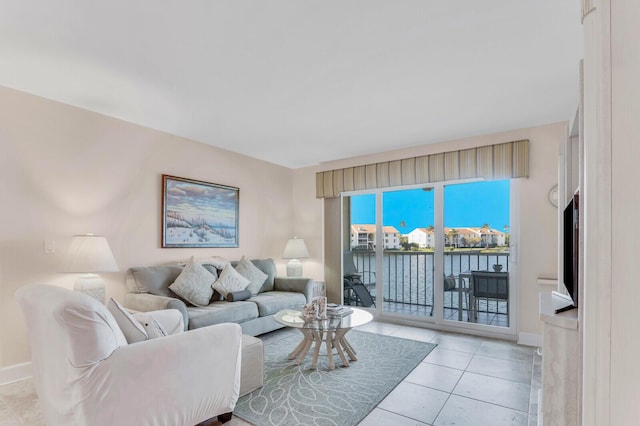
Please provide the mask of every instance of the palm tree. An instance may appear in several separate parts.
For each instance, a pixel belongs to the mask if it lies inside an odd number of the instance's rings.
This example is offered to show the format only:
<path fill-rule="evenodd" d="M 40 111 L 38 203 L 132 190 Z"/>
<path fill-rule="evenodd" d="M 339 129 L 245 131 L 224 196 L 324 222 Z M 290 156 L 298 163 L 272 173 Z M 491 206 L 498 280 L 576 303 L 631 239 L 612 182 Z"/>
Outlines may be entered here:
<path fill-rule="evenodd" d="M 459 234 L 459 232 L 454 228 L 452 228 L 449 232 L 448 234 L 450 239 L 450 244 L 451 246 L 451 241 L 453 241 L 453 245 L 457 248 L 458 244 L 457 237 Z"/>
<path fill-rule="evenodd" d="M 505 237 L 505 245 L 508 246 L 510 245 L 510 235 L 509 230 L 510 232 L 510 226 L 507 224 L 504 225 Z"/>
<path fill-rule="evenodd" d="M 488 237 L 490 226 L 488 223 L 484 223 L 482 226 L 482 230 L 484 230 L 481 232 L 482 238 L 485 244 L 484 243 L 486 249 L 487 248 L 489 243 L 489 235 Z"/>

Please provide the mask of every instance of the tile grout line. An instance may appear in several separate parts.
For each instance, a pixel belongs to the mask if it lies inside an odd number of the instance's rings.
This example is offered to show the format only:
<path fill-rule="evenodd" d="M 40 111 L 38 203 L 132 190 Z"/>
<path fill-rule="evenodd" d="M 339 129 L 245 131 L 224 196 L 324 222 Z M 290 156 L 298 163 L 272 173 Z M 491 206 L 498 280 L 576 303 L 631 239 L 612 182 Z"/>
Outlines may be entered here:
<path fill-rule="evenodd" d="M 453 387 L 451 391 L 452 392 L 449 392 L 447 397 L 444 403 L 440 408 L 438 412 L 434 418 L 433 423 L 435 424 L 438 418 L 441 414 L 444 409 L 444 408 L 451 398 L 454 393 L 453 393 L 460 382 L 460 381 L 464 375 L 467 371 L 468 366 L 470 365 L 477 353 L 481 345 L 480 343 L 471 357 L 471 358 L 465 367 L 465 368 Z"/>
<path fill-rule="evenodd" d="M 418 419 L 413 418 L 399 413 L 394 412 L 384 408 L 376 407 L 375 406 L 374 410 L 377 409 L 381 410 L 394 415 L 408 419 L 412 421 L 418 422 L 424 424 L 424 422 Z"/>
<path fill-rule="evenodd" d="M 527 423 L 529 418 L 529 410 L 526 412 L 510 407 L 505 406 L 503 405 L 485 401 L 454 393 L 459 383 L 462 378 L 466 373 L 482 375 L 486 377 L 490 377 L 504 380 L 509 381 L 515 383 L 527 385 L 523 383 L 511 380 L 479 373 L 468 370 L 469 366 L 473 361 L 476 356 L 481 356 L 486 357 L 483 355 L 479 355 L 478 352 L 480 349 L 481 343 L 473 354 L 471 359 L 465 368 L 462 374 L 456 383 L 448 397 L 444 404 L 439 411 L 438 414 L 434 420 L 435 421 L 441 413 L 444 407 L 451 397 L 453 395 L 475 401 L 507 409 L 516 411 L 527 415 Z M 531 393 L 531 384 L 529 384 L 529 393 Z M 499 358 L 491 358 L 496 359 L 506 361 Z M 530 399 L 529 397 L 528 408 L 530 404 Z M 532 375 L 533 373 L 533 364 L 532 366 Z"/>
<path fill-rule="evenodd" d="M 494 406 L 504 408 L 509 410 L 516 411 L 520 413 L 527 414 L 527 419 L 528 417 L 528 412 L 524 411 L 514 408 L 499 404 L 495 403 L 489 402 L 475 398 L 470 397 L 468 396 L 460 395 L 452 393 L 451 395 L 457 396 L 458 397 L 467 399 Z"/>
<path fill-rule="evenodd" d="M 518 384 L 519 384 L 531 387 L 530 383 L 521 382 L 516 380 L 504 378 L 502 377 L 498 377 L 494 375 L 491 375 L 484 373 L 472 371 L 464 371 L 473 374 L 491 378 L 502 380 L 513 383 Z"/>

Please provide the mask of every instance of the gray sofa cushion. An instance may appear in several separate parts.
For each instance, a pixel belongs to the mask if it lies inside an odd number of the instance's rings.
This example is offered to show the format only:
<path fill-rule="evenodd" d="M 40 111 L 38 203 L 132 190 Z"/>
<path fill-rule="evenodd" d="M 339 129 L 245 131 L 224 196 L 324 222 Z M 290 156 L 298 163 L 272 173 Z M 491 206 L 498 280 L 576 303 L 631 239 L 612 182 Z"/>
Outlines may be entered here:
<path fill-rule="evenodd" d="M 130 268 L 135 279 L 135 283 L 136 287 L 140 293 L 149 293 L 160 296 L 173 297 L 177 296 L 169 289 L 169 285 L 173 283 L 183 270 L 182 266 L 176 265 L 158 265 L 160 266 L 140 267 L 136 267 Z"/>
<path fill-rule="evenodd" d="M 255 303 L 248 301 L 231 302 L 224 301 L 213 303 L 206 307 L 186 307 L 189 314 L 189 329 L 193 329 L 206 326 L 228 322 L 241 323 L 258 317 L 258 309 Z"/>
<path fill-rule="evenodd" d="M 274 280 L 277 273 L 276 266 L 273 259 L 252 259 L 251 262 L 259 269 L 266 274 L 267 274 L 267 278 L 261 288 L 259 293 L 263 292 L 272 291 L 274 288 Z"/>
<path fill-rule="evenodd" d="M 306 302 L 306 298 L 302 293 L 274 291 L 268 291 L 270 292 L 261 293 L 251 298 L 250 301 L 255 303 L 258 307 L 259 315 L 262 317 L 274 314 L 283 309 L 300 309 Z"/>

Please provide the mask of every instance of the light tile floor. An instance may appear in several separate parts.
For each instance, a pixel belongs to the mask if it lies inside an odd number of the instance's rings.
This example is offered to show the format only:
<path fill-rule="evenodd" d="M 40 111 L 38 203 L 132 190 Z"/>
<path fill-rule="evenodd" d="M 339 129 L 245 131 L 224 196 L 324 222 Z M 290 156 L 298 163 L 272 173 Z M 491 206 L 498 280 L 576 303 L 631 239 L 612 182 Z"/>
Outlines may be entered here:
<path fill-rule="evenodd" d="M 515 343 L 499 340 L 382 323 L 370 323 L 359 330 L 436 343 L 437 347 L 378 405 L 360 425 L 371 426 L 384 424 L 405 425 L 455 425 L 459 426 L 474 425 L 521 425 L 530 426 L 537 425 L 538 392 L 541 382 L 541 359 L 531 347 L 520 346 Z"/>
<path fill-rule="evenodd" d="M 438 343 L 437 347 L 361 422 L 361 426 L 398 425 L 447 425 L 466 426 L 537 425 L 538 390 L 541 384 L 541 358 L 535 353 L 535 349 L 504 341 L 379 322 L 373 322 L 357 329 L 364 331 L 429 342 Z M 0 426 L 36 426 L 44 424 L 31 379 L 0 386 Z M 295 330 L 285 329 L 261 336 L 265 345 L 282 338 Z M 234 417 L 227 425 L 242 426 L 248 423 Z"/>

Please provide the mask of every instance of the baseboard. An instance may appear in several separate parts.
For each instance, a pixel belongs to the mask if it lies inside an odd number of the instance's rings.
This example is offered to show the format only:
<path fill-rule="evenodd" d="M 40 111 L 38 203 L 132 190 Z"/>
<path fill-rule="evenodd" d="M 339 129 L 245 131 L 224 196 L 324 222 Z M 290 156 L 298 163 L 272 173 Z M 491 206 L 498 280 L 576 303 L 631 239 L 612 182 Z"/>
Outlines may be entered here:
<path fill-rule="evenodd" d="M 527 346 L 542 347 L 543 343 L 543 339 L 541 334 L 533 333 L 520 332 L 518 335 L 518 344 Z"/>
<path fill-rule="evenodd" d="M 31 362 L 24 362 L 26 363 L 17 364 L 6 367 L 0 369 L 0 385 L 2 385 L 26 379 L 32 376 L 32 367 Z"/>

